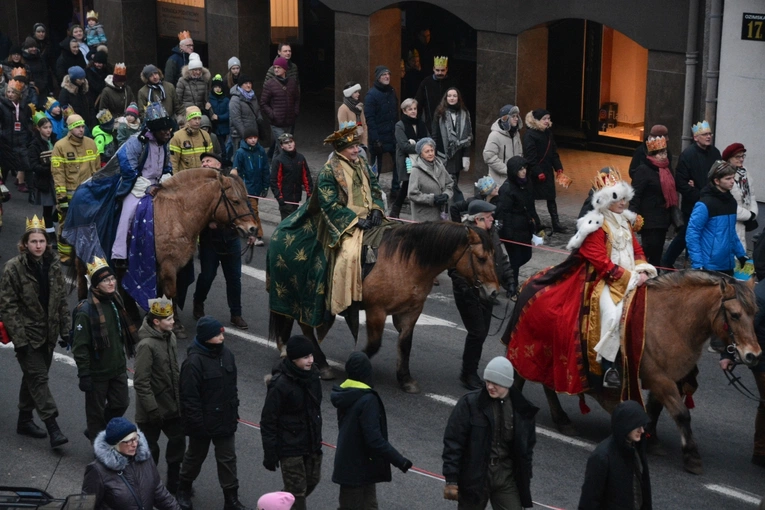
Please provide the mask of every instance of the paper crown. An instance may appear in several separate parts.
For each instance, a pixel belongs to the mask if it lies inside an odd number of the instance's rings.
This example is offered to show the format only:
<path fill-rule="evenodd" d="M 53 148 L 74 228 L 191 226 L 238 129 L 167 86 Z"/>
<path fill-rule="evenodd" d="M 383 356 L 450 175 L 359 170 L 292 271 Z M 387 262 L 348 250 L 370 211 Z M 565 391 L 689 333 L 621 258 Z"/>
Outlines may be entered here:
<path fill-rule="evenodd" d="M 65 119 L 68 119 L 70 116 L 75 114 L 73 107 L 69 104 L 63 111 L 62 113 Z"/>
<path fill-rule="evenodd" d="M 621 175 L 617 169 L 612 167 L 607 167 L 600 170 L 593 181 L 593 187 L 598 190 L 615 185 L 622 181 Z"/>
<path fill-rule="evenodd" d="M 14 78 L 18 76 L 26 77 L 27 75 L 26 71 L 24 67 L 17 67 L 12 69 L 11 74 L 11 78 Z"/>
<path fill-rule="evenodd" d="M 708 122 L 709 121 L 704 120 L 692 126 L 692 131 L 694 135 L 707 133 L 712 131 Z"/>
<path fill-rule="evenodd" d="M 667 142 L 665 136 L 659 136 L 657 137 L 649 137 L 646 143 L 647 150 L 650 152 L 660 151 L 667 148 Z"/>
<path fill-rule="evenodd" d="M 52 108 L 59 101 L 54 97 L 48 97 L 45 104 L 45 109 L 48 110 Z"/>
<path fill-rule="evenodd" d="M 154 102 L 147 105 L 144 117 L 147 122 L 157 120 L 168 117 L 168 115 L 163 105 L 157 102 Z"/>
<path fill-rule="evenodd" d="M 95 10 L 91 10 L 89 11 L 88 11 L 86 16 L 86 20 L 93 19 L 98 20 L 99 16 L 97 12 Z"/>
<path fill-rule="evenodd" d="M 475 187 L 476 187 L 482 195 L 487 195 L 493 191 L 497 186 L 495 182 L 492 177 L 488 176 L 484 176 L 475 183 Z"/>
<path fill-rule="evenodd" d="M 105 259 L 95 256 L 93 263 L 87 263 L 87 268 L 88 276 L 92 278 L 93 275 L 99 270 L 105 267 L 109 267 Z"/>
<path fill-rule="evenodd" d="M 173 315 L 173 306 L 172 301 L 163 295 L 161 298 L 151 299 L 148 300 L 149 310 L 150 313 L 158 317 L 166 318 Z"/>
<path fill-rule="evenodd" d="M 15 79 L 11 79 L 8 83 L 8 88 L 20 93 L 22 92 L 24 87 L 24 83 L 20 81 Z"/>
<path fill-rule="evenodd" d="M 102 109 L 97 113 L 96 117 L 100 125 L 101 124 L 105 124 L 113 120 L 113 117 L 110 111 L 106 109 Z"/>
<path fill-rule="evenodd" d="M 38 125 L 40 121 L 47 118 L 44 112 L 37 112 L 35 113 L 34 113 L 32 118 L 35 125 L 36 126 Z"/>
<path fill-rule="evenodd" d="M 26 227 L 25 232 L 30 232 L 28 231 L 38 229 L 44 231 L 46 228 L 45 224 L 44 219 L 39 219 L 37 215 L 34 215 L 32 219 L 26 218 Z"/>
<path fill-rule="evenodd" d="M 116 76 L 120 76 L 125 77 L 127 73 L 126 66 L 124 63 L 116 63 L 114 67 L 113 75 Z"/>
<path fill-rule="evenodd" d="M 446 56 L 435 56 L 434 59 L 434 67 L 444 67 L 448 66 L 448 57 Z"/>
<path fill-rule="evenodd" d="M 191 39 L 191 35 L 189 31 L 185 30 L 183 31 L 178 33 L 178 37 L 179 41 L 182 41 L 186 39 Z"/>

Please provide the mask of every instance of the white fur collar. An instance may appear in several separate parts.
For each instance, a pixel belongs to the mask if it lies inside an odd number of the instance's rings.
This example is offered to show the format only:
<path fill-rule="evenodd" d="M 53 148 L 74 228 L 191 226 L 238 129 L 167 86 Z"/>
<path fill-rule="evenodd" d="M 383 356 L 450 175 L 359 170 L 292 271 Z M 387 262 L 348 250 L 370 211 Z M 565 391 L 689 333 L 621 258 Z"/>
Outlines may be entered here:
<path fill-rule="evenodd" d="M 117 451 L 113 446 L 108 444 L 105 439 L 106 431 L 101 431 L 97 436 L 93 445 L 95 457 L 99 461 L 109 469 L 115 471 L 122 471 L 128 466 L 129 459 Z M 136 451 L 135 462 L 142 462 L 147 460 L 151 460 L 151 453 L 146 438 L 140 430 L 136 430 L 139 437 L 138 447 Z"/>
<path fill-rule="evenodd" d="M 578 249 L 582 244 L 586 237 L 596 231 L 603 226 L 604 220 L 604 215 L 600 212 L 596 210 L 592 210 L 577 220 L 577 232 L 569 241 L 567 245 L 567 249 L 572 250 Z M 626 210 L 622 213 L 632 226 L 634 225 L 637 218 L 637 214 L 630 210 Z"/>

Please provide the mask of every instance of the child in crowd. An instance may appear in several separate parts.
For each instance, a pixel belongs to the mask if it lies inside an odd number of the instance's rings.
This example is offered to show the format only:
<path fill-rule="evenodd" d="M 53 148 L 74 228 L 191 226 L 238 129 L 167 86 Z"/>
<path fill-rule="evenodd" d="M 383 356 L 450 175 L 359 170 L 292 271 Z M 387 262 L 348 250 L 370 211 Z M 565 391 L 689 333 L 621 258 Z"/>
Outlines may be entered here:
<path fill-rule="evenodd" d="M 127 140 L 129 138 L 140 131 L 141 125 L 139 118 L 139 111 L 136 103 L 132 102 L 126 109 L 124 113 L 124 122 L 120 123 L 117 134 L 117 144 L 120 148 Z"/>
<path fill-rule="evenodd" d="M 211 120 L 215 129 L 214 132 L 217 136 L 221 147 L 225 147 L 227 138 L 230 132 L 229 121 L 229 98 L 225 92 L 224 88 L 223 79 L 220 74 L 216 74 L 212 81 L 212 87 L 209 98 L 209 102 L 211 106 Z"/>
<path fill-rule="evenodd" d="M 60 103 L 53 97 L 48 97 L 45 106 L 45 116 L 51 121 L 53 132 L 58 140 L 63 138 L 68 134 L 68 129 L 66 122 Z"/>
<path fill-rule="evenodd" d="M 116 152 L 117 148 L 113 135 L 114 127 L 114 120 L 109 110 L 103 109 L 96 115 L 99 125 L 93 128 L 92 132 L 93 138 L 101 158 L 101 166 L 105 165 Z"/>
<path fill-rule="evenodd" d="M 278 201 L 281 218 L 284 219 L 297 209 L 304 190 L 306 194 L 306 201 L 310 199 L 313 188 L 313 181 L 305 157 L 296 150 L 296 144 L 292 134 L 284 132 L 277 140 L 281 149 L 273 161 L 270 173 L 271 185 L 274 197 Z"/>
<path fill-rule="evenodd" d="M 257 238 L 254 243 L 255 246 L 263 246 L 263 232 L 258 213 L 258 197 L 267 197 L 270 179 L 269 164 L 266 152 L 258 143 L 258 131 L 248 127 L 244 134 L 244 138 L 234 156 L 233 167 L 244 181 L 249 196 L 249 200 L 255 214 L 258 226 Z"/>
<path fill-rule="evenodd" d="M 54 212 L 55 202 L 52 191 L 51 156 L 53 148 L 58 139 L 54 132 L 50 119 L 42 112 L 36 112 L 33 117 L 35 129 L 35 135 L 28 147 L 29 166 L 31 173 L 28 179 L 31 186 L 30 202 L 43 207 L 43 217 L 49 242 L 55 245 Z"/>
<path fill-rule="evenodd" d="M 98 23 L 98 12 L 92 10 L 87 13 L 87 24 L 84 30 L 85 34 L 86 43 L 92 52 L 97 51 L 98 46 L 107 43 L 107 39 L 102 25 Z"/>

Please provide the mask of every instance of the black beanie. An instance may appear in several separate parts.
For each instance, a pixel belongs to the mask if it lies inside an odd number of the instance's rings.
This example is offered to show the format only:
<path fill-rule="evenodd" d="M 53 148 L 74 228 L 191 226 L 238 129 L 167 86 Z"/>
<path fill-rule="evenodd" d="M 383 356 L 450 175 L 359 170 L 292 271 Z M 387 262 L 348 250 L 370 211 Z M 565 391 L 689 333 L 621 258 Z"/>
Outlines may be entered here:
<path fill-rule="evenodd" d="M 543 108 L 539 108 L 532 111 L 532 113 L 533 117 L 537 120 L 541 120 L 545 115 L 549 115 L 549 111 Z"/>
<path fill-rule="evenodd" d="M 366 384 L 370 386 L 372 385 L 372 367 L 371 362 L 365 353 L 358 351 L 352 353 L 346 362 L 345 369 L 349 379 L 355 380 Z"/>
<path fill-rule="evenodd" d="M 251 137 L 259 137 L 259 132 L 257 128 L 258 127 L 252 126 L 248 127 L 244 130 L 243 137 L 244 140 Z"/>
<path fill-rule="evenodd" d="M 286 351 L 288 359 L 291 361 L 311 355 L 314 351 L 312 342 L 306 337 L 302 335 L 295 335 L 290 337 L 286 345 Z"/>
<path fill-rule="evenodd" d="M 224 327 L 219 321 L 211 316 L 203 316 L 198 321 L 196 327 L 196 338 L 200 343 L 204 343 L 224 332 Z"/>
<path fill-rule="evenodd" d="M 104 266 L 96 271 L 91 277 L 91 286 L 94 288 L 98 286 L 103 280 L 110 276 L 114 276 L 113 272 L 109 266 Z"/>
<path fill-rule="evenodd" d="M 254 84 L 253 79 L 249 76 L 243 73 L 241 73 L 238 78 L 237 80 L 237 84 L 241 87 L 244 83 L 249 82 L 253 84 Z"/>

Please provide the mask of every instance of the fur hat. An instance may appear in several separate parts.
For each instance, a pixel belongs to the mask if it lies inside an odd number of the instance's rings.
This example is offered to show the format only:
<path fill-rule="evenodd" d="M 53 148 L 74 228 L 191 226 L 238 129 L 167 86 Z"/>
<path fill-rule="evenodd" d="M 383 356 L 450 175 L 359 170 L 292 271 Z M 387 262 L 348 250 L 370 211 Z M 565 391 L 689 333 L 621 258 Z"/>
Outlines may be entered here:
<path fill-rule="evenodd" d="M 237 66 L 241 67 L 241 63 L 239 59 L 235 56 L 233 56 L 228 60 L 227 67 L 229 71 L 233 66 Z"/>
<path fill-rule="evenodd" d="M 248 127 L 244 130 L 243 137 L 242 139 L 245 140 L 252 137 L 259 137 L 259 133 L 257 127 L 251 126 L 253 127 Z"/>
<path fill-rule="evenodd" d="M 344 89 L 343 92 L 344 97 L 349 98 L 356 92 L 361 90 L 361 88 L 360 84 L 356 83 L 351 86 Z"/>
<path fill-rule="evenodd" d="M 283 57 L 276 57 L 273 62 L 273 66 L 277 66 L 282 68 L 283 69 L 287 70 L 289 67 L 289 63 L 287 59 Z"/>
<path fill-rule="evenodd" d="M 188 65 L 188 70 L 201 69 L 204 67 L 201 60 L 200 56 L 196 53 L 192 52 L 189 56 Z"/>
<path fill-rule="evenodd" d="M 199 319 L 196 326 L 196 338 L 200 343 L 204 343 L 224 332 L 224 327 L 219 321 L 211 316 L 207 315 Z"/>
<path fill-rule="evenodd" d="M 599 171 L 593 182 L 593 186 L 596 190 L 592 196 L 591 202 L 594 210 L 601 212 L 607 209 L 612 204 L 620 200 L 625 200 L 628 202 L 634 197 L 634 190 L 631 185 L 621 179 L 620 173 L 615 168 L 609 167 L 605 167 Z"/>
<path fill-rule="evenodd" d="M 726 147 L 722 154 L 722 159 L 727 161 L 737 154 L 741 152 L 746 152 L 746 149 L 744 145 L 738 142 L 736 142 Z"/>
<path fill-rule="evenodd" d="M 302 335 L 293 335 L 288 339 L 286 346 L 286 353 L 289 360 L 292 361 L 313 354 L 314 351 L 313 344 L 308 338 Z"/>
<path fill-rule="evenodd" d="M 257 503 L 257 510 L 290 510 L 296 498 L 291 493 L 287 492 L 273 492 L 271 493 L 267 493 L 260 497 Z"/>
<path fill-rule="evenodd" d="M 137 432 L 137 426 L 123 417 L 115 417 L 110 420 L 105 429 L 106 432 L 105 439 L 108 444 L 113 446 L 115 445 L 128 436 Z"/>
<path fill-rule="evenodd" d="M 484 380 L 509 389 L 512 385 L 514 380 L 514 370 L 510 361 L 503 356 L 497 356 L 490 361 L 485 368 L 483 376 Z"/>

